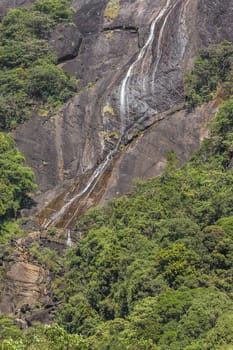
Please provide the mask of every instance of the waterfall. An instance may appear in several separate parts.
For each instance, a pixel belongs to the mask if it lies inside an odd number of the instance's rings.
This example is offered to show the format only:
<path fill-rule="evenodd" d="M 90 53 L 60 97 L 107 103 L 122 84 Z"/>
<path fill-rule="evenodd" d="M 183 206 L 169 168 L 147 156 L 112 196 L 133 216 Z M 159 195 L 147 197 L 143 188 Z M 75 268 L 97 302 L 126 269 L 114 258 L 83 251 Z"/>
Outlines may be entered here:
<path fill-rule="evenodd" d="M 163 8 L 152 22 L 150 28 L 149 36 L 145 44 L 140 51 L 136 59 L 130 66 L 122 82 L 120 90 L 120 104 L 121 126 L 121 134 L 124 134 L 126 127 L 126 119 L 128 116 L 128 94 L 130 83 L 131 78 L 137 70 L 137 65 L 140 61 L 141 66 L 140 75 L 145 75 L 144 72 L 145 62 L 148 55 L 149 54 L 152 60 L 152 55 L 150 51 L 151 50 L 154 38 L 155 27 L 166 12 L 171 4 L 172 0 L 167 0 L 165 7 Z M 164 22 L 165 22 L 162 27 L 159 34 L 159 42 L 157 45 L 157 55 L 156 72 L 158 68 L 161 40 L 165 26 L 168 16 L 168 14 Z M 143 78 L 143 82 L 142 86 L 145 90 L 145 82 Z M 168 13 L 172 12 L 170 10 Z"/>
<path fill-rule="evenodd" d="M 112 151 L 110 151 L 106 157 L 95 170 L 83 190 L 82 190 L 70 199 L 61 209 L 56 212 L 44 223 L 43 227 L 47 229 L 50 225 L 54 226 L 59 221 L 74 202 L 85 194 L 89 195 L 97 184 L 100 177 L 104 172 L 112 159 L 118 151 L 124 136 L 129 126 L 127 120 L 129 112 L 129 103 L 128 99 L 130 94 L 129 92 L 132 81 L 132 76 L 139 71 L 141 76 L 143 77 L 140 93 L 141 95 L 145 88 L 145 80 L 150 74 L 149 70 L 145 71 L 147 59 L 150 59 L 151 66 L 153 66 L 152 46 L 155 38 L 156 25 L 160 23 L 158 22 L 164 17 L 162 25 L 158 33 L 158 39 L 156 47 L 156 61 L 152 76 L 153 77 L 152 86 L 155 78 L 155 77 L 162 55 L 162 40 L 167 22 L 170 15 L 180 0 L 167 0 L 165 7 L 161 9 L 156 17 L 151 24 L 148 38 L 144 46 L 143 46 L 134 62 L 130 66 L 127 71 L 125 76 L 122 81 L 119 92 L 120 114 L 121 121 L 120 132 L 120 138 Z M 66 223 L 65 228 L 69 226 L 76 214 L 77 209 L 72 216 Z M 67 245 L 72 243 L 70 239 L 68 242 L 69 235 L 67 238 Z M 144 117 L 139 115 L 137 120 L 141 120 Z M 141 102 L 143 105 L 142 96 L 140 96 L 140 104 Z M 186 7 L 190 0 L 184 2 Z M 138 69 L 138 63 L 140 63 L 140 67 Z M 69 230 L 67 234 L 70 235 Z M 132 97 L 136 100 L 135 96 Z M 139 101 L 137 101 L 138 105 Z M 153 110 L 154 114 L 155 110 Z"/>
<path fill-rule="evenodd" d="M 72 247 L 73 243 L 72 244 L 70 229 L 67 229 L 67 239 L 66 244 L 68 248 Z"/>

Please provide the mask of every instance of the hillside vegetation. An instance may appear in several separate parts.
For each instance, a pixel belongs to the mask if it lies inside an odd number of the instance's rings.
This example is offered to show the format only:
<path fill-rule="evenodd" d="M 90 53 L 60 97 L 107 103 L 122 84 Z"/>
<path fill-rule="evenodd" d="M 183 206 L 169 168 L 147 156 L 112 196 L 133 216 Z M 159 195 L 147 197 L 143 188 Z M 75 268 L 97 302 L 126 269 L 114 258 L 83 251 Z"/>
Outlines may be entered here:
<path fill-rule="evenodd" d="M 225 89 L 229 98 L 223 103 L 210 127 L 210 136 L 203 143 L 191 160 L 180 169 L 176 169 L 177 159 L 173 152 L 169 152 L 167 167 L 162 176 L 145 181 L 137 181 L 132 192 L 126 196 L 113 200 L 103 207 L 90 210 L 77 225 L 77 229 L 86 237 L 67 253 L 66 260 L 65 291 L 54 290 L 54 295 L 64 303 L 57 313 L 57 325 L 47 326 L 28 329 L 22 334 L 13 324 L 11 320 L 2 319 L 2 329 L 0 341 L 4 349 L 28 349 L 153 350 L 232 350 L 233 342 L 233 187 L 233 97 L 231 97 L 232 75 L 232 66 L 228 64 L 224 80 L 218 74 L 216 83 L 210 88 L 211 96 L 220 88 Z M 212 70 L 212 54 L 198 59 L 191 74 L 192 79 L 187 79 L 188 100 L 191 100 L 194 92 L 206 101 L 205 88 Z M 227 47 L 227 61 L 232 55 L 232 46 L 228 43 L 206 49 L 215 55 Z M 218 66 L 225 58 L 220 55 Z"/>
<path fill-rule="evenodd" d="M 24 156 L 18 151 L 12 138 L 6 134 L 0 133 L 0 245 L 5 239 L 5 235 L 10 235 L 13 233 L 10 221 L 17 216 L 18 210 L 25 206 L 30 199 L 30 192 L 35 188 L 34 179 L 34 175 L 31 169 L 24 166 Z"/>
<path fill-rule="evenodd" d="M 53 28 L 59 23 L 66 25 L 71 19 L 73 13 L 70 7 L 70 0 L 37 0 L 31 7 L 24 9 L 14 9 L 9 11 L 0 24 L 0 129 L 7 130 L 12 128 L 19 123 L 30 117 L 34 109 L 36 112 L 41 108 L 50 109 L 63 103 L 77 91 L 77 81 L 65 74 L 63 70 L 56 65 L 57 61 L 56 55 L 49 46 L 49 35 Z"/>
<path fill-rule="evenodd" d="M 185 87 L 188 106 L 191 109 L 203 103 L 211 100 L 215 96 L 216 90 L 219 86 L 223 90 L 230 96 L 233 92 L 233 47 L 231 43 L 227 41 L 225 41 L 220 44 L 210 45 L 209 47 L 201 49 L 200 56 L 195 60 L 194 69 L 185 75 Z"/>

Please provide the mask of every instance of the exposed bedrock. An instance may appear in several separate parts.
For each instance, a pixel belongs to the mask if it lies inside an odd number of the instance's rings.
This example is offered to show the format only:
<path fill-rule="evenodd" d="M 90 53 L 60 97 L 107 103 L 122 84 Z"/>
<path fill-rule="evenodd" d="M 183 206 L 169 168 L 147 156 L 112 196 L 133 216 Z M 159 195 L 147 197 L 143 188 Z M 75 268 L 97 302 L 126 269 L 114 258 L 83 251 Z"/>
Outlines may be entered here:
<path fill-rule="evenodd" d="M 55 52 L 56 52 L 58 60 L 58 63 L 60 63 L 67 60 L 75 58 L 78 54 L 82 41 L 82 36 L 78 29 L 75 25 L 71 24 L 67 24 L 63 25 L 59 24 L 52 33 L 49 41 L 50 45 Z"/>
<path fill-rule="evenodd" d="M 39 301 L 48 294 L 46 289 L 48 284 L 48 276 L 43 268 L 39 266 L 25 262 L 17 262 L 12 264 L 9 270 L 6 275 L 4 282 L 4 289 L 1 296 L 0 311 L 6 315 L 11 314 L 20 309 L 23 305 L 27 304 L 31 306 Z"/>
<path fill-rule="evenodd" d="M 45 323 L 50 323 L 53 317 L 53 313 L 56 303 L 53 299 L 53 295 L 51 292 L 51 283 L 55 276 L 50 263 L 46 264 L 38 261 L 33 253 L 33 248 L 37 247 L 38 252 L 42 250 L 41 254 L 45 254 L 46 249 L 55 251 L 59 256 L 63 256 L 67 246 L 66 234 L 61 231 L 57 231 L 54 235 L 50 235 L 46 232 L 38 231 L 29 232 L 27 236 L 19 239 L 10 241 L 10 250 L 2 252 L 1 261 L 1 265 L 4 269 L 4 273 L 1 282 L 0 309 L 0 313 L 7 315 L 15 315 L 18 319 L 20 328 L 26 326 L 38 321 Z M 45 308 L 43 311 L 42 304 Z"/>
<path fill-rule="evenodd" d="M 176 151 L 181 163 L 187 160 L 200 141 L 205 120 L 204 114 L 198 111 L 193 114 L 186 113 L 182 106 L 184 101 L 183 84 L 183 74 L 192 64 L 194 58 L 202 46 L 227 39 L 233 41 L 233 0 L 156 0 L 139 0 L 135 1 L 125 0 L 111 0 L 79 1 L 73 0 L 73 6 L 76 12 L 74 18 L 78 30 L 76 51 L 72 52 L 66 47 L 62 48 L 57 44 L 58 50 L 68 53 L 63 56 L 69 60 L 61 59 L 63 69 L 79 79 L 79 93 L 65 105 L 63 109 L 55 115 L 47 117 L 35 117 L 15 130 L 15 137 L 18 145 L 25 155 L 28 163 L 35 171 L 42 194 L 39 199 L 42 206 L 70 187 L 81 176 L 83 183 L 88 183 L 94 170 L 98 170 L 101 164 L 114 156 L 121 149 L 121 155 L 113 167 L 112 175 L 105 179 L 105 200 L 129 190 L 135 177 L 147 178 L 161 173 L 165 163 L 166 153 L 170 150 Z M 119 141 L 126 146 L 124 151 L 119 145 Z"/>
<path fill-rule="evenodd" d="M 173 110 L 169 111 L 163 115 L 161 120 L 150 127 L 139 133 L 137 138 L 135 138 L 121 155 L 117 161 L 114 168 L 101 201 L 102 204 L 107 200 L 121 195 L 129 191 L 132 187 L 133 183 L 136 178 L 146 179 L 161 174 L 167 163 L 166 158 L 169 151 L 173 150 L 176 154 L 179 160 L 180 164 L 189 160 L 190 156 L 195 150 L 202 139 L 208 135 L 207 126 L 210 121 L 214 118 L 218 105 L 222 101 L 218 99 L 196 110 L 195 113 L 187 113 L 184 109 Z"/>

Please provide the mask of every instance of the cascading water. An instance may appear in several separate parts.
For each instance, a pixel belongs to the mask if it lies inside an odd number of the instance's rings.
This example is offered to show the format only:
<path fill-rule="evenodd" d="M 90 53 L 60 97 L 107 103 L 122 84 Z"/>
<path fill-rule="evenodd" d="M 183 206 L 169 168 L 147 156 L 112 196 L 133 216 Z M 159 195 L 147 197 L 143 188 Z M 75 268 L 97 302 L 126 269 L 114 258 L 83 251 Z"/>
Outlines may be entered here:
<path fill-rule="evenodd" d="M 81 197 L 90 190 L 92 190 L 95 185 L 96 185 L 96 181 L 103 172 L 109 162 L 110 161 L 114 151 L 111 151 L 106 158 L 98 167 L 94 172 L 88 182 L 84 189 L 73 197 L 58 211 L 53 214 L 50 218 L 43 226 L 44 228 L 48 228 L 48 227 L 56 224 L 60 218 L 64 215 L 66 211 L 75 201 Z M 65 228 L 69 225 L 70 220 L 69 220 L 65 227 Z"/>
<path fill-rule="evenodd" d="M 68 248 L 72 247 L 73 243 L 72 244 L 70 229 L 67 229 L 67 239 L 66 244 Z"/>
<path fill-rule="evenodd" d="M 158 39 L 156 47 L 156 60 L 153 72 L 153 80 L 157 71 L 162 54 L 162 40 L 167 21 L 172 12 L 180 0 L 167 0 L 164 8 L 160 10 L 160 11 L 156 17 L 152 22 L 150 28 L 149 36 L 145 44 L 140 51 L 135 61 L 130 66 L 121 84 L 119 97 L 120 107 L 120 116 L 121 120 L 120 131 L 120 137 L 113 150 L 109 152 L 109 153 L 102 163 L 98 166 L 90 178 L 83 190 L 74 196 L 59 210 L 52 215 L 43 226 L 45 228 L 56 225 L 73 203 L 86 194 L 89 194 L 95 187 L 100 177 L 105 171 L 111 160 L 118 151 L 123 138 L 130 125 L 128 118 L 129 116 L 130 100 L 129 102 L 130 91 L 135 81 L 131 78 L 139 73 L 140 79 L 142 78 L 140 86 L 139 96 L 132 95 L 132 99 L 136 100 L 136 105 L 138 109 L 138 120 L 144 115 L 140 109 L 142 109 L 140 105 L 145 106 L 143 99 L 143 92 L 146 88 L 146 80 L 150 74 L 148 70 L 148 58 L 150 61 L 149 67 L 153 66 L 152 44 L 155 38 L 156 25 L 165 17 L 158 33 Z M 75 212 L 70 219 L 66 223 L 64 228 L 68 228 L 75 215 Z M 191 0 L 187 0 L 185 3 L 189 2 Z M 156 112 L 153 109 L 153 114 Z M 68 244 L 68 237 L 67 239 L 67 246 Z M 139 63 L 141 67 L 138 67 Z"/>
<path fill-rule="evenodd" d="M 129 121 L 129 115 L 136 115 L 136 119 L 138 120 L 144 117 L 157 113 L 157 109 L 153 105 L 153 101 L 148 101 L 148 96 L 153 97 L 152 100 L 156 101 L 156 92 L 154 83 L 162 55 L 162 48 L 163 44 L 162 41 L 167 23 L 169 17 L 178 4 L 182 2 L 179 0 L 167 0 L 164 8 L 162 8 L 156 18 L 152 21 L 148 39 L 134 62 L 130 66 L 122 82 L 120 90 L 120 111 L 122 122 L 122 132 L 132 123 L 136 120 Z M 153 47 L 153 43 L 157 32 L 157 28 L 160 24 L 162 19 L 162 24 L 158 32 L 158 38 L 155 49 Z M 156 52 L 153 56 L 152 48 Z M 137 89 L 134 89 L 136 85 Z"/>
<path fill-rule="evenodd" d="M 160 20 L 169 8 L 171 4 L 172 0 L 167 0 L 165 7 L 163 8 L 152 22 L 150 28 L 149 36 L 145 44 L 142 48 L 136 60 L 132 63 L 127 72 L 125 77 L 122 82 L 120 90 L 120 104 L 121 126 L 121 133 L 124 133 L 126 126 L 128 115 L 129 110 L 128 95 L 130 88 L 131 77 L 135 74 L 138 74 L 138 71 L 140 71 L 139 77 L 144 77 L 145 75 L 145 62 L 149 54 L 152 60 L 152 55 L 151 51 L 152 45 L 154 38 L 154 34 L 156 25 Z M 145 90 L 145 79 L 143 78 L 142 85 L 142 90 Z M 161 37 L 162 37 L 165 24 L 160 32 Z M 142 68 L 139 70 L 137 66 L 139 62 Z M 158 63 L 156 63 L 156 72 L 158 68 Z M 161 40 L 159 41 L 158 47 L 161 45 Z M 157 47 L 157 51 L 160 49 Z"/>

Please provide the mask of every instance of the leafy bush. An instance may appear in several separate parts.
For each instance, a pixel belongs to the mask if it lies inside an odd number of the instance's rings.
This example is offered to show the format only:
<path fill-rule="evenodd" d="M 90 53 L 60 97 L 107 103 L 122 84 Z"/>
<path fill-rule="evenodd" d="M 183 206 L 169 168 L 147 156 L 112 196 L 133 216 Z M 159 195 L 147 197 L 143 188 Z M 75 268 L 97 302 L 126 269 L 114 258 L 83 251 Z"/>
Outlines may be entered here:
<path fill-rule="evenodd" d="M 40 326 L 33 328 L 26 329 L 23 334 L 20 331 L 13 323 L 11 319 L 7 318 L 1 318 L 0 321 L 1 332 L 0 341 L 0 345 L 1 349 L 8 350 L 27 350 L 34 349 L 47 350 L 51 349 L 62 350 L 66 349 L 67 350 L 87 350 L 86 343 L 82 336 L 76 335 L 70 335 L 64 331 L 65 330 L 55 324 L 53 325 Z"/>
<path fill-rule="evenodd" d="M 28 69 L 27 76 L 28 81 L 26 89 L 28 96 L 30 96 L 45 103 L 46 102 L 54 103 L 59 102 L 64 102 L 70 97 L 71 97 L 76 90 L 76 83 L 75 79 L 70 78 L 59 68 L 50 63 L 40 60 L 36 65 Z"/>
<path fill-rule="evenodd" d="M 23 9 L 19 8 L 10 10 L 7 14 L 3 19 L 1 23 L 0 30 L 0 34 L 1 42 L 4 46 L 8 44 L 9 40 L 13 42 L 19 39 L 22 44 L 22 38 L 31 40 L 29 39 L 35 38 L 42 39 L 47 38 L 49 33 L 56 23 L 47 15 L 41 12 L 37 11 L 33 11 L 33 9 Z"/>
<path fill-rule="evenodd" d="M 194 158 L 196 158 L 196 163 L 204 162 L 208 161 L 210 166 L 213 168 L 221 167 L 228 168 L 232 162 L 233 152 L 232 146 L 233 138 L 233 98 L 231 97 L 220 106 L 219 111 L 215 119 L 211 124 L 210 128 L 212 137 L 205 140 Z"/>
<path fill-rule="evenodd" d="M 39 263 L 47 268 L 55 274 L 57 274 L 60 272 L 62 264 L 62 260 L 58 255 L 56 251 L 46 247 L 41 247 L 37 244 L 33 244 L 30 248 L 30 253 L 32 254 L 33 258 L 37 260 Z"/>
<path fill-rule="evenodd" d="M 35 10 L 48 15 L 53 19 L 58 22 L 66 20 L 71 19 L 72 15 L 73 15 L 73 11 L 70 7 L 71 0 L 38 0 L 33 4 L 32 8 Z"/>
<path fill-rule="evenodd" d="M 29 192 L 34 188 L 34 176 L 32 171 L 28 168 L 23 165 L 24 159 L 21 153 L 17 150 L 11 137 L 4 134 L 0 132 L 0 199 L 0 221 L 6 216 L 14 216 L 21 207 L 24 204 L 28 197 Z"/>
<path fill-rule="evenodd" d="M 219 83 L 227 82 L 230 83 L 229 89 L 231 90 L 232 86 L 233 53 L 233 45 L 229 42 L 225 41 L 220 44 L 212 45 L 207 48 L 201 50 L 200 55 L 196 60 L 192 71 L 186 74 L 185 81 L 185 85 L 186 95 L 188 103 L 189 108 L 193 108 L 202 103 L 207 102 L 211 100 L 216 90 Z"/>

